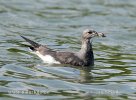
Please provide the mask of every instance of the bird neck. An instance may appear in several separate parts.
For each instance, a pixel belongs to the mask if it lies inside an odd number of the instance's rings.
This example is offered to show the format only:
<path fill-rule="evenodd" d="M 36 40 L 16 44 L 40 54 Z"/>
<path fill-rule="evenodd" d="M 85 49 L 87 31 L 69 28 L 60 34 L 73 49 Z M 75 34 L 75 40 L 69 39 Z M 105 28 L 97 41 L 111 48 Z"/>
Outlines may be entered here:
<path fill-rule="evenodd" d="M 89 64 L 93 65 L 94 63 L 94 57 L 92 48 L 92 44 L 91 44 L 89 39 L 82 39 L 82 43 L 80 51 L 78 53 L 78 57 L 82 60 L 83 60 L 86 65 L 91 65 Z"/>
<path fill-rule="evenodd" d="M 80 51 L 78 53 L 79 58 L 82 59 L 88 59 L 93 58 L 93 55 L 92 44 L 91 44 L 89 39 L 82 39 L 82 43 Z"/>
<path fill-rule="evenodd" d="M 83 39 L 82 42 L 81 48 L 80 52 L 84 53 L 88 53 L 88 52 L 92 51 L 92 44 L 90 43 L 90 39 Z"/>

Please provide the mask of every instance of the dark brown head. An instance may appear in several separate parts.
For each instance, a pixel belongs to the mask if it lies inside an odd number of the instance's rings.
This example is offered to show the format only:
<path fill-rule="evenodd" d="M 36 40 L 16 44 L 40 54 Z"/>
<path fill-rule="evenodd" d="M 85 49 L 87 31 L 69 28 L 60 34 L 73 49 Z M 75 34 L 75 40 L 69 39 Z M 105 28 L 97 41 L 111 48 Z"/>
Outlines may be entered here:
<path fill-rule="evenodd" d="M 92 30 L 87 29 L 83 31 L 82 39 L 83 38 L 84 39 L 90 39 L 97 36 L 102 37 L 107 37 L 103 34 L 105 33 L 99 33 L 93 30 Z"/>

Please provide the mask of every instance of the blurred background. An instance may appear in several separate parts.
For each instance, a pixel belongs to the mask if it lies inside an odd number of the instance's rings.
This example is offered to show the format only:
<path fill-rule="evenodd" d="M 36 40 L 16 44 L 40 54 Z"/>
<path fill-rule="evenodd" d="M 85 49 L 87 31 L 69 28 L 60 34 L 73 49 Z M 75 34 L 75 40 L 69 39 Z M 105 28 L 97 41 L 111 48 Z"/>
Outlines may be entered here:
<path fill-rule="evenodd" d="M 0 0 L 0 68 L 0 98 L 3 100 L 16 100 L 20 99 L 24 100 L 44 100 L 46 99 L 59 100 L 63 99 L 68 100 L 113 100 L 136 100 L 136 0 Z M 80 39 L 82 32 L 85 28 L 93 29 L 99 32 L 106 33 L 107 37 L 105 38 L 93 38 L 93 45 L 95 60 L 95 65 L 93 69 L 80 67 L 75 67 L 68 65 L 47 65 L 42 62 L 40 58 L 29 52 L 29 49 L 24 46 L 24 44 L 28 44 L 19 36 L 21 35 L 25 36 L 37 42 L 43 44 L 47 44 L 51 48 L 57 50 L 63 50 L 78 51 L 80 48 Z"/>

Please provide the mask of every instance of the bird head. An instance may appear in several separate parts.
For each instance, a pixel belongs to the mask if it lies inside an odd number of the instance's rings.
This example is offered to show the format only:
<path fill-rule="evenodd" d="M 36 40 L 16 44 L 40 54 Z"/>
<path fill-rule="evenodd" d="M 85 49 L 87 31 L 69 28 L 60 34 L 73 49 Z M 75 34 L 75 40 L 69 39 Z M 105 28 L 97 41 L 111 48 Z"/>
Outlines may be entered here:
<path fill-rule="evenodd" d="M 83 31 L 83 33 L 82 37 L 85 39 L 90 39 L 94 37 L 106 37 L 104 33 L 96 32 L 95 30 L 89 29 L 87 29 Z"/>

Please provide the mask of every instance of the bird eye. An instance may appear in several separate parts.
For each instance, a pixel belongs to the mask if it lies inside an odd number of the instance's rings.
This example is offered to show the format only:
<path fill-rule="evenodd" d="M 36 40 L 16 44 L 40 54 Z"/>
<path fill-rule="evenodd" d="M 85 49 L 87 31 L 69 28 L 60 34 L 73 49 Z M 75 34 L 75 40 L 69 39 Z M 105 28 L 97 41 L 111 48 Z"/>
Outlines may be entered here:
<path fill-rule="evenodd" d="M 87 33 L 91 34 L 93 32 L 90 31 Z"/>

